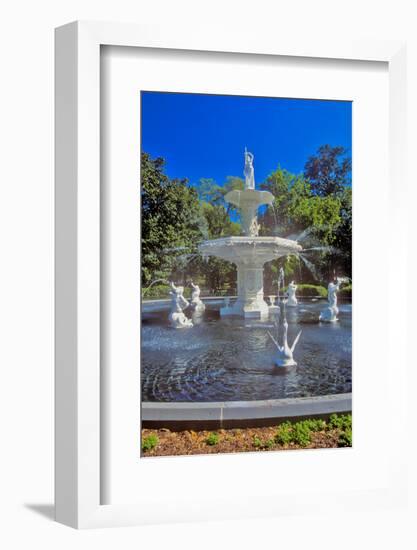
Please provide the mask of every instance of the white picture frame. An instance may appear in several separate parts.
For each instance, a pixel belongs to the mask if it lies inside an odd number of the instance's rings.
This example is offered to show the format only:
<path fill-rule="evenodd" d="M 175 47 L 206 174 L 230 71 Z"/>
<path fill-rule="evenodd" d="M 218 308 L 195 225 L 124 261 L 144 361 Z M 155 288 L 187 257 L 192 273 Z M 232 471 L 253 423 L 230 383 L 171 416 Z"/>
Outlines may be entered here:
<path fill-rule="evenodd" d="M 107 412 L 101 408 L 100 359 L 101 302 L 100 273 L 100 50 L 102 45 L 279 56 L 341 60 L 380 61 L 388 64 L 389 78 L 389 125 L 390 187 L 393 191 L 404 183 L 405 149 L 405 43 L 381 40 L 330 42 L 306 39 L 290 42 L 274 37 L 255 35 L 249 37 L 227 32 L 213 34 L 211 29 L 195 28 L 186 36 L 176 34 L 175 29 L 110 23 L 75 22 L 56 29 L 56 364 L 56 520 L 76 528 L 116 526 L 190 519 L 231 518 L 249 515 L 258 516 L 325 508 L 325 494 L 318 501 L 317 494 L 288 494 L 284 500 L 278 502 L 272 498 L 252 505 L 253 513 L 248 512 L 249 508 L 239 505 L 240 497 L 231 495 L 229 501 L 213 500 L 193 513 L 176 501 L 175 495 L 161 495 L 145 508 L 134 504 L 102 504 L 101 491 L 101 416 Z M 389 457 L 386 483 L 383 489 L 368 489 L 356 494 L 331 495 L 332 502 L 344 507 L 373 506 L 399 503 L 404 497 L 406 480 L 402 474 L 403 448 L 399 443 Z M 399 326 L 394 335 L 400 353 L 398 372 L 400 382 L 405 383 L 405 342 Z M 405 224 L 401 201 L 394 201 L 392 215 L 396 230 Z M 394 403 L 398 415 L 406 415 L 399 396 Z M 397 265 L 405 258 L 406 250 L 405 245 L 397 250 Z M 395 299 L 405 304 L 402 296 L 397 293 Z M 392 273 L 390 281 L 396 281 Z"/>

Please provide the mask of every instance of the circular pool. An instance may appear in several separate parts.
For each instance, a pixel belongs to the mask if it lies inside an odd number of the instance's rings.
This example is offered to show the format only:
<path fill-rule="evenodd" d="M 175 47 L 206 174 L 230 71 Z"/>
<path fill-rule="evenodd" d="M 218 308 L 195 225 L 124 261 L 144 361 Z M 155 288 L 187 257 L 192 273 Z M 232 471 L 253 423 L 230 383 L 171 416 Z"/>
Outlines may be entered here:
<path fill-rule="evenodd" d="M 168 321 L 169 303 L 164 301 L 144 302 L 142 308 L 141 351 L 141 368 L 142 402 L 191 402 L 246 401 L 317 396 L 347 393 L 352 391 L 351 360 L 351 324 L 352 308 L 350 303 L 340 303 L 339 321 L 335 323 L 322 323 L 318 321 L 320 311 L 327 305 L 324 301 L 301 301 L 296 308 L 287 308 L 289 345 L 301 328 L 302 334 L 294 353 L 297 366 L 286 371 L 274 366 L 275 346 L 266 331 L 275 332 L 272 318 L 260 321 L 238 318 L 221 318 L 219 312 L 223 300 L 211 300 L 206 302 L 206 310 L 202 316 L 193 316 L 194 327 L 185 329 L 172 329 Z M 190 310 L 185 310 L 186 315 L 191 316 Z"/>

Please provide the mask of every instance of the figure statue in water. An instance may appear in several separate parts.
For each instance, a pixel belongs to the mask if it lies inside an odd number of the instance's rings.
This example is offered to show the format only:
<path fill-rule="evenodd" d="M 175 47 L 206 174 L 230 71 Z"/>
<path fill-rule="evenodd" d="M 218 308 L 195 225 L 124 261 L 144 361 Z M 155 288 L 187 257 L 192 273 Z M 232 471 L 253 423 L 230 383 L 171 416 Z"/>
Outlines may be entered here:
<path fill-rule="evenodd" d="M 200 297 L 201 290 L 200 289 L 199 285 L 194 284 L 191 280 L 192 293 L 191 298 L 191 305 L 195 312 L 197 313 L 201 313 L 205 310 L 205 306 Z"/>
<path fill-rule="evenodd" d="M 319 320 L 325 322 L 337 322 L 338 320 L 337 316 L 339 312 L 337 305 L 337 294 L 344 279 L 339 277 L 337 277 L 334 281 L 330 282 L 328 286 L 328 306 L 322 311 L 320 315 Z"/>
<path fill-rule="evenodd" d="M 296 285 L 294 281 L 290 281 L 292 282 L 288 285 L 287 294 L 288 298 L 286 303 L 287 307 L 293 307 L 297 306 L 298 302 L 296 296 L 297 285 Z"/>
<path fill-rule="evenodd" d="M 186 328 L 194 326 L 190 318 L 189 320 L 183 312 L 183 308 L 185 309 L 190 305 L 183 295 L 184 287 L 180 286 L 177 287 L 173 282 L 170 282 L 171 292 L 170 290 L 171 300 L 171 310 L 169 315 L 169 319 L 173 328 Z"/>

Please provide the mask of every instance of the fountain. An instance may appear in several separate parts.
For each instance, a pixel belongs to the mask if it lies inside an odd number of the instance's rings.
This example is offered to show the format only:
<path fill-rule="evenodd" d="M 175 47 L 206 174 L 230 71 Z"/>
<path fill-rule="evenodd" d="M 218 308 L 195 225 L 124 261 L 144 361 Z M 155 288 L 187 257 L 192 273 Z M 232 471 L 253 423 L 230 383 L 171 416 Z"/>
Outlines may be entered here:
<path fill-rule="evenodd" d="M 195 310 L 193 311 L 197 313 L 201 313 L 205 310 L 205 306 L 200 297 L 200 293 L 201 293 L 199 285 L 195 285 L 191 280 L 192 293 L 191 298 L 191 307 Z"/>
<path fill-rule="evenodd" d="M 298 303 L 296 296 L 297 285 L 296 285 L 294 281 L 291 281 L 291 282 L 288 286 L 287 292 L 288 296 L 287 301 L 286 303 L 287 307 L 296 307 Z"/>
<path fill-rule="evenodd" d="M 245 187 L 243 191 L 233 190 L 226 194 L 225 200 L 240 209 L 243 235 L 227 237 L 213 240 L 205 241 L 199 245 L 199 250 L 203 257 L 212 256 L 221 258 L 235 264 L 237 268 L 237 279 L 238 299 L 232 306 L 221 308 L 220 312 L 222 316 L 230 315 L 253 318 L 262 318 L 268 316 L 269 308 L 264 300 L 263 285 L 263 267 L 266 262 L 291 254 L 296 254 L 301 250 L 301 246 L 295 241 L 278 237 L 259 237 L 259 226 L 257 220 L 257 210 L 262 205 L 272 205 L 275 197 L 268 191 L 255 191 L 255 183 L 253 162 L 254 156 L 245 149 Z"/>
<path fill-rule="evenodd" d="M 183 313 L 183 309 L 190 305 L 183 295 L 184 289 L 181 285 L 177 287 L 173 282 L 170 282 L 171 289 L 170 294 L 172 298 L 171 305 L 171 311 L 169 315 L 169 319 L 172 327 L 177 329 L 184 328 L 188 328 L 193 326 L 193 322 Z"/>
<path fill-rule="evenodd" d="M 320 314 L 319 320 L 325 322 L 333 323 L 338 321 L 337 316 L 339 312 L 337 305 L 337 293 L 343 280 L 343 279 L 337 277 L 336 283 L 330 282 L 328 286 L 328 305 Z"/>

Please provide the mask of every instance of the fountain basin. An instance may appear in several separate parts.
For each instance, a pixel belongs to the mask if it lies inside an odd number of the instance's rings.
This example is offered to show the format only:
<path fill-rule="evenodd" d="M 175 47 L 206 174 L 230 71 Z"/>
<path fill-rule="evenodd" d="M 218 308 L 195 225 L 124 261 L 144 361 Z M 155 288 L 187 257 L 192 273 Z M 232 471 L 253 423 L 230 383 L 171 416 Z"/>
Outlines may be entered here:
<path fill-rule="evenodd" d="M 168 318 L 170 303 L 148 302 L 142 304 L 141 369 L 142 402 L 197 402 L 256 401 L 324 396 L 352 392 L 351 318 L 352 308 L 350 303 L 340 303 L 339 323 L 327 324 L 318 321 L 323 302 L 301 301 L 298 307 L 287 311 L 289 339 L 291 343 L 301 328 L 303 333 L 293 355 L 297 365 L 288 370 L 274 366 L 277 349 L 267 333 L 275 329 L 272 317 L 264 321 L 222 317 L 219 310 L 223 300 L 205 300 L 206 308 L 202 316 L 193 317 L 194 326 L 185 333 L 171 328 Z"/>

